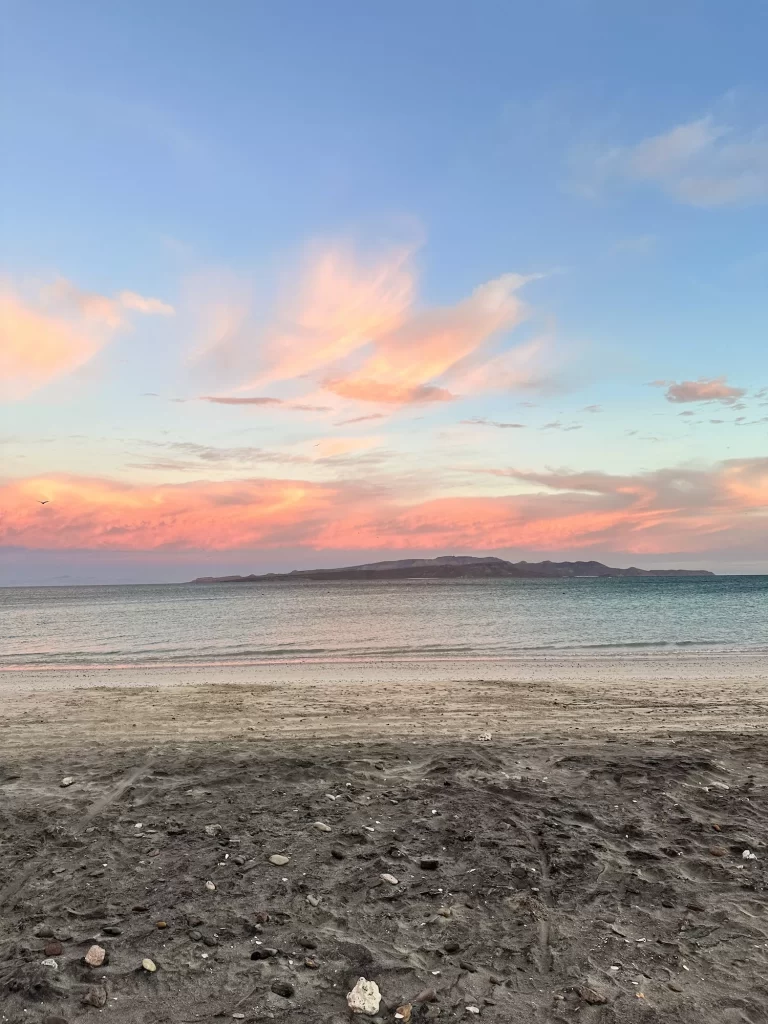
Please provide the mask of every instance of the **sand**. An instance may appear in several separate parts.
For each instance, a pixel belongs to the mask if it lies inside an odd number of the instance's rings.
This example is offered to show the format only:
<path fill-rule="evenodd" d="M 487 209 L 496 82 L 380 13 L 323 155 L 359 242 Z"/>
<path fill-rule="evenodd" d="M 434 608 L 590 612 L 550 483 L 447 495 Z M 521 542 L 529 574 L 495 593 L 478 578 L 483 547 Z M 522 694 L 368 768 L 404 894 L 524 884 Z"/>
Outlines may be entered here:
<path fill-rule="evenodd" d="M 101 1016 L 128 1024 L 227 1020 L 341 1023 L 353 1019 L 345 996 L 360 976 L 376 981 L 383 995 L 377 1019 L 394 1022 L 396 1007 L 411 1003 L 411 1020 L 533 1022 L 752 1024 L 768 1021 L 768 664 L 759 657 L 645 655 L 523 658 L 508 662 L 0 673 L 0 1022 L 91 1021 Z M 94 943 L 107 951 L 104 965 L 90 968 L 83 958 Z"/>

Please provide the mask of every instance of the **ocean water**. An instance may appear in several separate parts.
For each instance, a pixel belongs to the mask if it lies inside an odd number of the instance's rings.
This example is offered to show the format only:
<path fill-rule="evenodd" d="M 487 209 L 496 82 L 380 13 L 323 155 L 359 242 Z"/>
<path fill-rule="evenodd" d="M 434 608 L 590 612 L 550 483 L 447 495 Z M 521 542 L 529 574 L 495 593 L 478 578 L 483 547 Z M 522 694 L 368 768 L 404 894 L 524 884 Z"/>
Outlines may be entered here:
<path fill-rule="evenodd" d="M 652 648 L 768 652 L 768 576 L 725 576 L 697 578 L 580 578 L 565 580 L 429 581 L 248 584 L 0 588 L 0 669 L 15 670 L 60 667 L 257 663 L 272 662 L 471 660 L 512 658 L 526 652 L 611 650 Z"/>

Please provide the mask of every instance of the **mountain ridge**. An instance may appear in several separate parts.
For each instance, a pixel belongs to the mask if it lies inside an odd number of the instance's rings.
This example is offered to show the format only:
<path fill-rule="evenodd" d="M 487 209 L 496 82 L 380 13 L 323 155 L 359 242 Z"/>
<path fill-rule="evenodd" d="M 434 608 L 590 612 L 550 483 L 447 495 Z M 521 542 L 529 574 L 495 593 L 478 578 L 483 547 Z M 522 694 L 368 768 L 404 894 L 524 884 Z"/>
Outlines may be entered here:
<path fill-rule="evenodd" d="M 301 580 L 324 582 L 336 580 L 436 579 L 569 578 L 584 576 L 603 577 L 638 577 L 715 576 L 713 572 L 701 569 L 685 570 L 643 569 L 633 566 L 626 568 L 615 568 L 596 561 L 570 561 L 512 562 L 493 556 L 467 556 L 445 555 L 430 559 L 419 558 L 391 560 L 327 569 L 294 570 L 290 572 L 212 577 L 198 577 L 190 582 L 199 584 L 231 582 L 287 582 Z"/>

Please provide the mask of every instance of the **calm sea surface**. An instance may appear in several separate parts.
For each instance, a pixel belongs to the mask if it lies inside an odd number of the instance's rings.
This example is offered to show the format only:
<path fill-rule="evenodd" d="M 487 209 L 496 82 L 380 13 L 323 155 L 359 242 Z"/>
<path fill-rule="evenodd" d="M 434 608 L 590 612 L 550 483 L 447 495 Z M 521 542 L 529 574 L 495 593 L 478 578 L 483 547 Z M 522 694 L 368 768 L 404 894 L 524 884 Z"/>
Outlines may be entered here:
<path fill-rule="evenodd" d="M 727 576 L 704 578 L 674 578 L 478 581 L 419 581 L 254 585 L 250 584 L 0 588 L 0 669 L 200 663 L 239 664 L 272 661 L 416 660 L 505 658 L 524 652 L 577 649 L 666 648 L 768 652 L 768 576 Z"/>

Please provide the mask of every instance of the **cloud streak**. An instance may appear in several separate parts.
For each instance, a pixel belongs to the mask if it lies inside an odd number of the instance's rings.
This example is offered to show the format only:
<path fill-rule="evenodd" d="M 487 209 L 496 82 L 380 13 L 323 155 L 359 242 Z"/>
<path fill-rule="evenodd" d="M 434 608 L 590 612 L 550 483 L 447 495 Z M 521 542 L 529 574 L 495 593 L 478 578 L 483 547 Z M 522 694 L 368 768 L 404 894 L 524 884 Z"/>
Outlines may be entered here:
<path fill-rule="evenodd" d="M 768 458 L 728 460 L 708 468 L 673 467 L 643 474 L 620 475 L 597 472 L 532 472 L 516 469 L 494 469 L 483 471 L 514 484 L 514 493 L 493 496 L 469 495 L 402 501 L 397 482 L 355 483 L 350 481 L 318 482 L 264 478 L 151 485 L 57 474 L 7 482 L 0 487 L 0 544 L 35 549 L 132 550 L 228 550 L 289 547 L 316 550 L 490 550 L 551 551 L 602 549 L 648 555 L 677 552 L 705 554 L 742 550 L 764 551 L 768 510 Z M 52 499 L 44 508 L 36 503 L 41 492 Z"/>
<path fill-rule="evenodd" d="M 746 395 L 746 389 L 728 385 L 725 375 L 717 378 L 700 378 L 694 381 L 675 382 L 671 381 L 652 381 L 650 386 L 661 387 L 666 387 L 665 397 L 669 402 L 679 404 L 699 402 L 717 402 L 728 405 L 733 405 Z"/>

